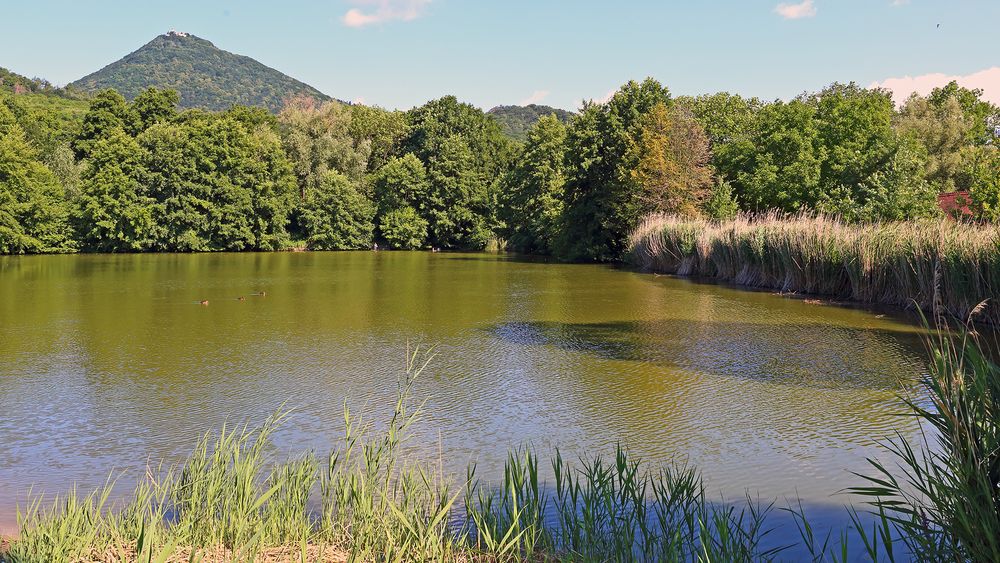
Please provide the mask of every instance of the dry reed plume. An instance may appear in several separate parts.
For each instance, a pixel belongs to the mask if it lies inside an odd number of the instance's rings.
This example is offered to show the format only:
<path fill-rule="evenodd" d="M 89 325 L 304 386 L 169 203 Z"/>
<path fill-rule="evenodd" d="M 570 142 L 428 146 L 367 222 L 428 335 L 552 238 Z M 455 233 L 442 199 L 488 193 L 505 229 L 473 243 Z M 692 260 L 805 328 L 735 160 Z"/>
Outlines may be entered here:
<path fill-rule="evenodd" d="M 758 216 L 745 215 L 726 222 L 658 215 L 647 218 L 630 237 L 630 260 L 646 269 L 658 272 L 715 279 L 740 285 L 798 293 L 824 295 L 866 303 L 919 307 L 926 310 L 936 309 L 935 298 L 942 309 L 964 320 L 981 302 L 988 301 L 976 317 L 981 322 L 1000 325 L 1000 305 L 995 300 L 1000 294 L 1000 226 L 961 223 L 948 220 L 932 220 L 890 223 L 848 224 L 829 217 L 803 215 L 788 217 L 769 214 Z"/>

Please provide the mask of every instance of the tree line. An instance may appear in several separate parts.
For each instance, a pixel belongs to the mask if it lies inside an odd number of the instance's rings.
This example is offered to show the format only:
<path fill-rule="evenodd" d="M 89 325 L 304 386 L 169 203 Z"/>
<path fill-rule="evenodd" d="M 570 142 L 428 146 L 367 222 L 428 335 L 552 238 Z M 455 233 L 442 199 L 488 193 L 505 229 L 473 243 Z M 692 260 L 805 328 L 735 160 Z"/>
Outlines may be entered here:
<path fill-rule="evenodd" d="M 177 92 L 148 88 L 130 102 L 112 89 L 95 94 L 81 118 L 22 104 L 20 95 L 0 94 L 0 253 L 280 250 L 295 247 L 323 250 L 364 249 L 377 243 L 395 249 L 481 249 L 491 246 L 576 260 L 617 260 L 629 234 L 644 216 L 656 212 L 724 219 L 741 212 L 822 212 L 850 221 L 905 220 L 940 214 L 938 194 L 962 191 L 971 220 L 1000 221 L 1000 108 L 983 100 L 982 93 L 953 83 L 895 107 L 889 91 L 839 84 L 786 101 L 764 102 L 727 93 L 676 98 L 658 81 L 628 82 L 605 103 L 588 102 L 566 123 L 553 115 L 541 117 L 521 143 L 505 135 L 495 119 L 450 95 L 404 112 L 296 97 L 278 114 L 237 105 L 224 112 L 179 109 Z"/>

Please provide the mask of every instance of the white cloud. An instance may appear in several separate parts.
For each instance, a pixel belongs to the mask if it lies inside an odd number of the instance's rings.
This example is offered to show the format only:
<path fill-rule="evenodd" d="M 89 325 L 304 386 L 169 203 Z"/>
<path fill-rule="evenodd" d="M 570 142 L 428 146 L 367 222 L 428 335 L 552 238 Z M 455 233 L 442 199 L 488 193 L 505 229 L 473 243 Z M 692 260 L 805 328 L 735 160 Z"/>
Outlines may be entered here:
<path fill-rule="evenodd" d="M 595 100 L 598 103 L 604 104 L 609 102 L 619 90 L 618 88 L 613 88 L 615 89 L 610 90 L 603 96 Z"/>
<path fill-rule="evenodd" d="M 785 19 L 798 19 L 816 16 L 817 10 L 812 0 L 805 0 L 797 4 L 785 4 L 787 3 L 778 4 L 773 10 Z"/>
<path fill-rule="evenodd" d="M 531 95 L 520 102 L 520 105 L 524 106 L 534 104 L 538 104 L 549 96 L 550 92 L 549 90 L 536 90 Z"/>
<path fill-rule="evenodd" d="M 908 76 L 893 78 L 888 78 L 880 82 L 873 82 L 870 87 L 879 87 L 891 90 L 896 103 L 902 103 L 913 92 L 923 95 L 928 94 L 933 88 L 943 86 L 953 80 L 963 87 L 983 90 L 983 98 L 995 104 L 1000 104 L 1000 65 L 966 75 L 949 75 L 942 73 L 932 73 L 916 76 Z"/>
<path fill-rule="evenodd" d="M 349 27 L 362 27 L 394 20 L 409 21 L 416 19 L 421 16 L 424 9 L 432 0 L 347 0 L 358 7 L 349 9 L 342 18 L 343 23 Z"/>

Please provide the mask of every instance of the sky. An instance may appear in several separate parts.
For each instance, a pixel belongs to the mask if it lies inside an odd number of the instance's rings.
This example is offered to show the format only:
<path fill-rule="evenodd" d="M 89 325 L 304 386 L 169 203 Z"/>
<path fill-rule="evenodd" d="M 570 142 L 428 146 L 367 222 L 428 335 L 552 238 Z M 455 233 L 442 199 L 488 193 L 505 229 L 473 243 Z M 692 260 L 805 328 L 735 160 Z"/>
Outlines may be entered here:
<path fill-rule="evenodd" d="M 629 79 L 657 78 L 676 95 L 727 91 L 765 99 L 790 98 L 837 81 L 889 87 L 900 101 L 913 90 L 924 92 L 951 79 L 986 90 L 986 97 L 1000 104 L 1000 0 L 667 0 L 287 0 L 266 2 L 253 0 L 31 0 L 0 0 L 3 34 L 0 38 L 0 66 L 63 85 L 105 66 L 170 29 L 187 32 L 209 40 L 222 49 L 249 56 L 340 99 L 404 110 L 450 93 L 485 110 L 496 105 L 538 103 L 576 110 L 584 99 L 602 100 Z"/>

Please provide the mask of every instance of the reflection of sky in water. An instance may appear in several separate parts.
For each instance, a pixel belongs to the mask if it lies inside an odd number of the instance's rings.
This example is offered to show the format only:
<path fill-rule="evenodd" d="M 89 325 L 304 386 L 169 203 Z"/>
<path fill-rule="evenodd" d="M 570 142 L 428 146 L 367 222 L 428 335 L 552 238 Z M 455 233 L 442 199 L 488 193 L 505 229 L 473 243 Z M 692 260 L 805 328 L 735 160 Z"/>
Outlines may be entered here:
<path fill-rule="evenodd" d="M 878 453 L 872 443 L 896 429 L 912 433 L 911 421 L 900 419 L 896 395 L 920 374 L 922 351 L 911 325 L 858 310 L 810 305 L 796 300 L 595 266 L 520 262 L 490 256 L 384 252 L 344 253 L 99 256 L 0 258 L 0 438 L 0 527 L 13 525 L 15 497 L 33 484 L 48 491 L 99 484 L 113 467 L 126 472 L 122 482 L 144 471 L 148 458 L 179 462 L 201 434 L 226 422 L 259 421 L 283 405 L 295 409 L 276 437 L 276 456 L 310 449 L 325 453 L 341 435 L 344 400 L 377 422 L 388 414 L 407 344 L 434 345 L 437 355 L 415 390 L 426 411 L 408 448 L 459 476 L 474 459 L 483 478 L 495 478 L 509 447 L 530 442 L 544 458 L 558 447 L 567 455 L 609 452 L 618 441 L 652 464 L 684 459 L 702 469 L 711 492 L 738 499 L 748 489 L 767 497 L 799 496 L 825 509 L 848 501 L 835 493 L 858 482 L 849 472 L 865 470 L 865 458 Z M 266 289 L 267 298 L 249 297 Z"/>

